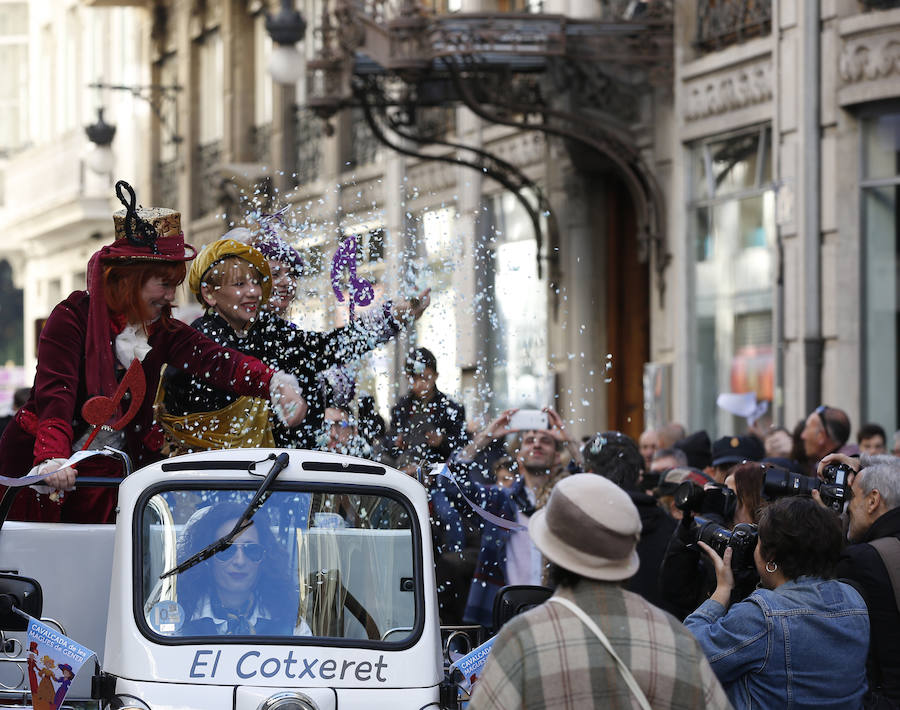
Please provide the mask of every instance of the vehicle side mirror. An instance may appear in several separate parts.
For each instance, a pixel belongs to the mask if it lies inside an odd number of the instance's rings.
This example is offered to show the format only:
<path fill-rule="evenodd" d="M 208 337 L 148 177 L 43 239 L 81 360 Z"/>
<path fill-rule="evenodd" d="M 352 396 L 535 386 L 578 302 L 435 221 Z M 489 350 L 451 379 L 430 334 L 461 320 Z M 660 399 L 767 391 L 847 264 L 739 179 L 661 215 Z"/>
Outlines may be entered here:
<path fill-rule="evenodd" d="M 535 585 L 509 585 L 500 589 L 495 598 L 493 610 L 493 632 L 498 632 L 503 625 L 519 613 L 526 611 L 545 602 L 553 594 L 553 590 L 547 587 Z"/>
<path fill-rule="evenodd" d="M 36 619 L 41 617 L 43 600 L 41 586 L 36 580 L 12 574 L 0 573 L 0 631 L 26 631 L 28 626 L 28 620 L 14 611 L 13 607 Z"/>

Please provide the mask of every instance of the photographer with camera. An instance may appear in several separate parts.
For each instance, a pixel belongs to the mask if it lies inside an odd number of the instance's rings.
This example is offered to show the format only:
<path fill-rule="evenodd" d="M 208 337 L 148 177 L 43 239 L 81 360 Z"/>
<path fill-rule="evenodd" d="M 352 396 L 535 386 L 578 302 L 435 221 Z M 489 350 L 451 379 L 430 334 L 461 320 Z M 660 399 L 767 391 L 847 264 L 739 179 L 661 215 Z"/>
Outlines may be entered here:
<path fill-rule="evenodd" d="M 850 479 L 854 470 L 844 462 L 826 459 L 820 469 L 820 477 L 804 476 L 772 464 L 743 462 L 734 467 L 725 479 L 725 488 L 707 485 L 704 490 L 694 484 L 685 484 L 675 493 L 675 504 L 686 514 L 670 542 L 662 568 L 661 585 L 670 603 L 677 601 L 679 612 L 685 615 L 710 594 L 715 584 L 713 572 L 706 559 L 700 555 L 696 543 L 701 541 L 713 547 L 721 556 L 726 548 L 747 542 L 747 535 L 756 535 L 752 530 L 763 507 L 773 500 L 787 496 L 805 495 L 839 514 L 850 496 Z M 739 601 L 752 591 L 759 579 L 749 555 L 735 555 L 732 564 L 737 581 L 731 602 Z"/>
<path fill-rule="evenodd" d="M 717 585 L 713 595 L 685 620 L 684 625 L 696 636 L 735 709 L 785 707 L 790 698 L 792 708 L 861 708 L 866 687 L 865 662 L 869 639 L 869 620 L 864 601 L 854 588 L 834 579 L 843 541 L 838 515 L 805 496 L 793 496 L 776 501 L 762 511 L 753 557 L 762 586 L 741 602 L 731 605 L 734 578 L 732 572 L 733 549 L 727 548 L 722 556 L 705 543 L 699 543 L 715 566 Z"/>
<path fill-rule="evenodd" d="M 725 547 L 737 545 L 742 549 L 749 543 L 748 536 L 755 540 L 755 526 L 744 524 L 733 527 L 739 500 L 734 490 L 723 484 L 711 483 L 701 486 L 688 479 L 674 491 L 674 504 L 682 513 L 682 518 L 669 541 L 660 571 L 659 583 L 661 593 L 666 602 L 666 608 L 682 620 L 708 597 L 715 586 L 714 569 L 697 544 L 702 541 L 724 552 Z M 733 563 L 738 583 L 735 587 L 733 601 L 737 601 L 751 592 L 759 580 L 750 555 L 745 551 L 735 556 Z M 743 462 L 736 470 L 745 466 L 759 467 L 759 464 Z"/>
<path fill-rule="evenodd" d="M 844 549 L 837 567 L 837 576 L 850 581 L 862 594 L 868 607 L 872 636 L 867 667 L 871 697 L 867 699 L 868 707 L 877 708 L 900 707 L 900 586 L 900 458 L 888 455 L 864 456 L 859 460 L 838 454 L 824 458 L 822 468 L 839 462 L 859 472 L 852 478 L 850 501 L 847 510 L 849 521 L 848 539 L 851 544 Z"/>

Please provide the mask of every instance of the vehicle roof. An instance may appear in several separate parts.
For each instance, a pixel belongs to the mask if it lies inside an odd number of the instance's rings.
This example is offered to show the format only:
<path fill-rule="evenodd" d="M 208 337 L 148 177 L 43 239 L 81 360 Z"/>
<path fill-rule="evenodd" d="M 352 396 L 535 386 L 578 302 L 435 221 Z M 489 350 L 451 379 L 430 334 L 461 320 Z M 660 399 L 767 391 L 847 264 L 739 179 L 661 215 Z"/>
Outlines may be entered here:
<path fill-rule="evenodd" d="M 415 479 L 404 473 L 383 464 L 352 456 L 328 452 L 293 449 L 258 449 L 254 448 L 205 451 L 169 458 L 144 467 L 125 480 L 120 487 L 120 502 L 135 495 L 152 483 L 164 481 L 181 482 L 189 480 L 200 481 L 211 478 L 239 481 L 260 480 L 265 477 L 278 454 L 287 453 L 290 460 L 288 466 L 278 475 L 278 481 L 297 481 L 315 483 L 333 483 L 383 487 L 401 492 L 415 502 L 425 500 L 425 489 Z"/>

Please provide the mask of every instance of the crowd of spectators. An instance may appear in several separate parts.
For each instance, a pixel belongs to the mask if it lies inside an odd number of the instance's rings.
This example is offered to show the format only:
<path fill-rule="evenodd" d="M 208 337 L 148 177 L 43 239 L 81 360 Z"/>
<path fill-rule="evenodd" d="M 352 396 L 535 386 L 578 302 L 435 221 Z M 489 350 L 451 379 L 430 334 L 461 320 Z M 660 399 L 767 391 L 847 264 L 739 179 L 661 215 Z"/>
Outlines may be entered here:
<path fill-rule="evenodd" d="M 169 453 L 247 444 L 247 430 L 259 434 L 253 445 L 299 446 L 366 456 L 415 476 L 428 488 L 442 623 L 491 625 L 495 596 L 506 585 L 548 585 L 555 596 L 501 633 L 473 707 L 518 707 L 622 703 L 658 707 L 898 707 L 900 698 L 900 437 L 871 422 L 861 427 L 853 444 L 850 418 L 839 408 L 820 405 L 794 426 L 711 437 L 673 422 L 633 439 L 617 431 L 598 432 L 579 443 L 550 403 L 538 410 L 506 410 L 478 431 L 466 432 L 466 410 L 438 389 L 438 359 L 424 346 L 410 351 L 405 366 L 409 386 L 384 423 L 371 398 L 356 395 L 348 370 L 363 353 L 395 337 L 427 309 L 430 292 L 383 306 L 339 329 L 324 333 L 302 331 L 284 317 L 295 290 L 300 256 L 270 229 L 245 235 L 230 233 L 199 253 L 187 281 L 206 313 L 190 327 L 171 318 L 175 288 L 188 274 L 183 264 L 192 258 L 170 210 L 137 210 L 132 195 L 119 219 L 122 236 L 92 259 L 92 292 L 76 292 L 56 310 L 42 335 L 35 386 L 0 441 L 4 471 L 14 475 L 47 470 L 48 499 L 33 491 L 17 513 L 26 519 L 104 522 L 115 516 L 111 495 L 101 514 L 73 484 L 91 465 L 52 469 L 96 434 L 79 405 L 102 390 L 111 394 L 127 369 L 141 373 L 154 395 L 162 364 L 167 364 L 156 409 L 149 398 L 118 440 L 140 464 Z M 72 365 L 71 342 L 85 342 L 83 357 Z M 53 367 L 69 362 L 68 379 L 60 383 Z M 247 539 L 236 565 L 259 541 Z M 134 224 L 150 241 L 133 241 Z M 195 605 L 208 606 L 212 585 Z M 118 475 L 106 462 L 97 475 Z M 136 266 L 145 256 L 156 260 L 148 268 Z M 129 303 L 117 307 L 117 287 Z"/>
<path fill-rule="evenodd" d="M 777 707 L 784 697 L 795 697 L 794 706 L 891 707 L 900 702 L 900 622 L 895 587 L 900 558 L 900 458 L 886 453 L 888 438 L 877 424 L 860 427 L 856 445 L 850 442 L 851 424 L 843 409 L 819 406 L 791 432 L 784 426 L 710 439 L 705 431 L 687 433 L 675 423 L 659 431 L 646 430 L 637 441 L 617 431 L 600 432 L 576 444 L 556 410 L 546 406 L 546 429 L 516 430 L 515 410 L 507 410 L 485 427 L 466 437 L 461 409 L 435 390 L 431 400 L 442 404 L 424 426 L 435 427 L 430 442 L 420 427 L 417 437 L 427 443 L 419 463 L 445 463 L 450 476 L 423 476 L 431 494 L 442 623 L 490 625 L 493 600 L 503 585 L 544 584 L 564 597 L 584 603 L 594 621 L 607 630 L 611 618 L 597 613 L 595 604 L 637 604 L 632 597 L 610 597 L 612 586 L 658 611 L 642 613 L 647 624 L 658 624 L 660 608 L 685 625 L 706 655 L 728 701 L 735 707 Z M 560 483 L 594 473 L 621 491 L 641 529 L 634 542 L 635 568 L 612 579 L 593 572 L 576 574 L 553 563 L 553 547 L 535 536 L 534 522 L 548 507 Z M 594 641 L 581 622 L 558 620 L 567 613 L 548 602 L 502 633 L 495 645 L 503 649 L 473 707 L 528 707 L 534 684 L 514 659 L 523 653 L 539 674 L 547 649 L 573 643 L 589 648 Z M 622 685 L 598 690 L 579 668 L 555 669 L 580 686 L 581 699 L 625 692 Z M 384 452 L 392 454 L 410 421 L 395 408 Z M 828 466 L 838 463 L 848 467 L 837 511 Z M 570 510 L 571 521 L 557 512 L 554 531 L 567 526 L 580 533 L 591 521 Z M 411 385 L 416 362 L 424 362 L 429 382 L 433 356 L 422 348 L 411 354 Z M 691 692 L 705 694 L 708 706 L 716 706 L 718 695 L 697 676 Z M 596 515 L 608 490 L 587 505 L 588 516 Z M 690 658 L 693 648 L 671 641 L 677 653 Z M 450 439 L 463 443 L 435 452 L 435 446 Z M 841 649 L 823 658 L 816 651 L 825 648 Z M 584 632 L 559 635 L 573 624 Z M 482 519 L 485 512 L 510 524 Z M 631 642 L 648 630 L 631 630 Z M 628 639 L 618 639 L 628 654 Z"/>

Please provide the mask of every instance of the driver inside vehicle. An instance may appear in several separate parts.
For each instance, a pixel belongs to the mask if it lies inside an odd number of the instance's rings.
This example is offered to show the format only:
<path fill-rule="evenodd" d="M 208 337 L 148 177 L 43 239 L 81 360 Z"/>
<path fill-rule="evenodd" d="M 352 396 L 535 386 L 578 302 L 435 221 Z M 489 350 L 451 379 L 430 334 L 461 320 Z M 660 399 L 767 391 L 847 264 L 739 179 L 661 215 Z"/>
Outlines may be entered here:
<path fill-rule="evenodd" d="M 184 572 L 178 580 L 178 600 L 185 610 L 187 619 L 181 631 L 181 635 L 311 635 L 310 628 L 298 612 L 298 585 L 292 582 L 285 571 L 287 554 L 275 537 L 264 511 L 259 511 L 253 516 L 252 524 L 241 532 L 228 547 Z M 231 531 L 245 508 L 242 504 L 223 503 L 202 509 L 188 522 L 179 545 L 179 559 L 184 560 Z"/>

